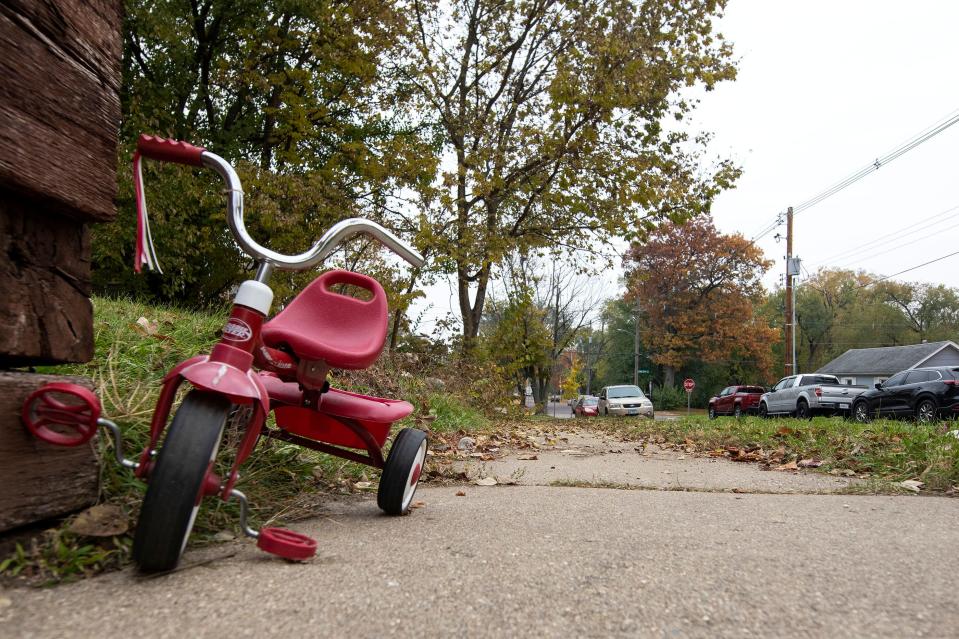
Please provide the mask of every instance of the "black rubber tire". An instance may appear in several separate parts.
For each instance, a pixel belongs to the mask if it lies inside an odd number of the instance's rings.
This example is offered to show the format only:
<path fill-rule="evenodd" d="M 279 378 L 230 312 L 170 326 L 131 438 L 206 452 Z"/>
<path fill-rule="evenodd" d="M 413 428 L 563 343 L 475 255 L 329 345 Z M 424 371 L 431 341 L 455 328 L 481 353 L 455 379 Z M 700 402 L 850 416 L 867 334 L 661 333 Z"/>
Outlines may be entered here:
<path fill-rule="evenodd" d="M 809 408 L 808 402 L 804 399 L 800 399 L 797 403 L 796 416 L 798 419 L 811 420 L 812 418 L 812 414 Z"/>
<path fill-rule="evenodd" d="M 762 402 L 759 407 L 758 412 L 759 417 L 763 419 L 768 419 L 769 417 L 768 412 L 768 408 L 765 402 Z"/>
<path fill-rule="evenodd" d="M 717 415 L 714 406 L 709 406 L 708 411 L 708 418 L 712 420 L 712 419 L 716 419 Z"/>
<path fill-rule="evenodd" d="M 915 414 L 917 422 L 925 424 L 934 423 L 938 420 L 938 408 L 935 401 L 929 397 L 922 397 L 916 406 Z"/>
<path fill-rule="evenodd" d="M 741 418 L 742 414 L 742 409 L 740 404 L 736 404 L 734 408 L 733 416 L 738 419 Z"/>
<path fill-rule="evenodd" d="M 868 423 L 870 420 L 870 412 L 866 401 L 858 401 L 854 403 L 850 412 L 850 419 L 859 423 Z"/>
<path fill-rule="evenodd" d="M 231 408 L 229 400 L 222 396 L 194 390 L 187 395 L 175 414 L 150 476 L 135 533 L 132 551 L 134 561 L 142 572 L 162 572 L 175 568 L 184 549 L 195 519 L 194 508 L 198 508 L 204 480 L 217 451 Z"/>
<path fill-rule="evenodd" d="M 388 515 L 398 516 L 408 514 L 418 483 L 428 444 L 426 433 L 418 429 L 404 428 L 398 434 L 391 448 L 380 479 L 377 498 L 378 506 Z M 411 486 L 412 490 L 407 493 L 407 486 Z M 414 468 L 419 463 L 420 469 Z"/>

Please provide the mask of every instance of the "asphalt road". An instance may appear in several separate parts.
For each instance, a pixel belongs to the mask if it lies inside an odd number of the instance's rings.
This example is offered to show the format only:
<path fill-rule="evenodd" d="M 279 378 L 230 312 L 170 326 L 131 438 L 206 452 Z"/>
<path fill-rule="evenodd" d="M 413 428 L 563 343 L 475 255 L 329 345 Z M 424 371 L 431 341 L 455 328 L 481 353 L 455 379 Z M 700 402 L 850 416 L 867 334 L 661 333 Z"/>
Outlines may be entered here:
<path fill-rule="evenodd" d="M 144 580 L 128 570 L 53 589 L 8 589 L 0 593 L 0 637 L 86 637 L 143 634 L 153 637 L 248 637 L 311 636 L 350 637 L 558 637 L 581 636 L 676 637 L 959 637 L 957 594 L 959 567 L 959 499 L 750 492 L 761 490 L 753 477 L 744 474 L 720 491 L 679 491 L 664 477 L 661 490 L 625 490 L 541 485 L 424 487 L 416 495 L 424 504 L 403 519 L 381 516 L 371 496 L 330 502 L 322 516 L 291 526 L 320 540 L 319 557 L 306 564 L 292 564 L 261 554 L 247 541 L 188 551 L 183 571 Z M 637 452 L 605 453 L 595 455 L 595 461 L 626 454 L 639 473 L 653 461 Z M 748 466 L 726 463 L 722 472 L 735 474 Z M 587 482 L 590 469 L 586 467 L 568 472 Z M 560 457 L 534 461 L 563 466 Z M 674 459 L 677 473 L 688 460 Z"/>

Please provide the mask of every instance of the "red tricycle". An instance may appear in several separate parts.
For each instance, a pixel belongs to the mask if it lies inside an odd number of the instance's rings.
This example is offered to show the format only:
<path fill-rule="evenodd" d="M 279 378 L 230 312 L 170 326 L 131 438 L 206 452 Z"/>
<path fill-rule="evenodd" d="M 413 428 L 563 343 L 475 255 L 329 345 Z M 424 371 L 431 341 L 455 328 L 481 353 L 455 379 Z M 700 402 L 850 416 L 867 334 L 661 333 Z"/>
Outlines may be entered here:
<path fill-rule="evenodd" d="M 27 397 L 21 414 L 26 425 L 38 438 L 58 445 L 80 445 L 90 440 L 99 425 L 107 429 L 114 439 L 117 460 L 148 483 L 135 533 L 132 556 L 142 572 L 173 570 L 181 557 L 204 496 L 239 500 L 241 529 L 265 551 L 296 561 L 314 556 L 317 542 L 304 535 L 280 528 L 250 529 L 246 496 L 235 488 L 241 464 L 250 456 L 261 437 L 275 438 L 382 469 L 377 505 L 390 516 L 408 513 L 427 452 L 426 433 L 406 427 L 395 436 L 387 458 L 382 453 L 393 423 L 411 414 L 412 406 L 404 401 L 371 397 L 331 388 L 327 380 L 329 369 L 364 369 L 377 360 L 385 342 L 388 312 L 385 292 L 377 281 L 360 273 L 332 269 L 317 278 L 280 312 L 267 321 L 274 294 L 268 285 L 273 270 L 306 270 L 318 265 L 344 240 L 359 232 L 368 233 L 415 267 L 423 264 L 421 255 L 385 228 L 368 220 L 354 218 L 335 223 L 308 252 L 289 257 L 263 247 L 251 238 L 244 225 L 242 187 L 236 172 L 226 160 L 202 148 L 182 142 L 143 135 L 138 141 L 134 162 L 138 215 L 136 271 L 144 265 L 159 270 L 149 228 L 140 168 L 141 158 L 212 168 L 225 180 L 228 203 L 228 225 L 239 247 L 256 260 L 256 277 L 242 283 L 236 293 L 232 310 L 212 351 L 180 363 L 165 376 L 151 424 L 149 442 L 136 461 L 123 458 L 121 432 L 114 422 L 100 417 L 100 404 L 93 393 L 77 385 L 50 383 Z M 213 467 L 227 428 L 241 434 L 231 469 L 221 478 Z M 350 285 L 366 290 L 365 300 L 340 293 L 336 285 Z M 190 388 L 170 420 L 175 397 L 185 381 Z M 268 412 L 274 412 L 276 428 L 267 427 Z"/>

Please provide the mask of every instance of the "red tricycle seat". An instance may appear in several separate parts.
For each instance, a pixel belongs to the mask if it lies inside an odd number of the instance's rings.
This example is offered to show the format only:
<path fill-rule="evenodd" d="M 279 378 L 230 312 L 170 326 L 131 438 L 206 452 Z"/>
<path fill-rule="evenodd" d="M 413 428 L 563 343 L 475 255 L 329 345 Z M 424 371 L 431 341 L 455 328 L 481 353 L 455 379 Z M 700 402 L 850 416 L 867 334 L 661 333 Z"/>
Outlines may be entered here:
<path fill-rule="evenodd" d="M 274 348 L 289 348 L 299 359 L 324 361 L 333 368 L 360 369 L 368 367 L 376 360 L 385 343 L 388 318 L 386 293 L 377 281 L 365 275 L 343 270 L 332 270 L 318 277 L 279 313 L 262 327 L 262 337 L 265 345 Z M 373 295 L 370 300 L 364 300 L 334 292 L 329 288 L 337 284 L 348 284 L 367 290 Z"/>

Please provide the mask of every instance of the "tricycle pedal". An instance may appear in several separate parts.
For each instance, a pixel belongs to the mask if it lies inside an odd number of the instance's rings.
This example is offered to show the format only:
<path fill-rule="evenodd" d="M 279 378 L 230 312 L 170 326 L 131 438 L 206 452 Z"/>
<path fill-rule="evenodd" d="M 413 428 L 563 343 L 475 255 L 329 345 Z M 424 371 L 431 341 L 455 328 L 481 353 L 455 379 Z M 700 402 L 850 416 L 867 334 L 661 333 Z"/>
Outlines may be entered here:
<path fill-rule="evenodd" d="M 288 560 L 301 561 L 307 560 L 315 556 L 317 548 L 317 541 L 301 533 L 278 527 L 267 527 L 260 530 L 257 539 L 257 547 L 264 551 Z"/>

